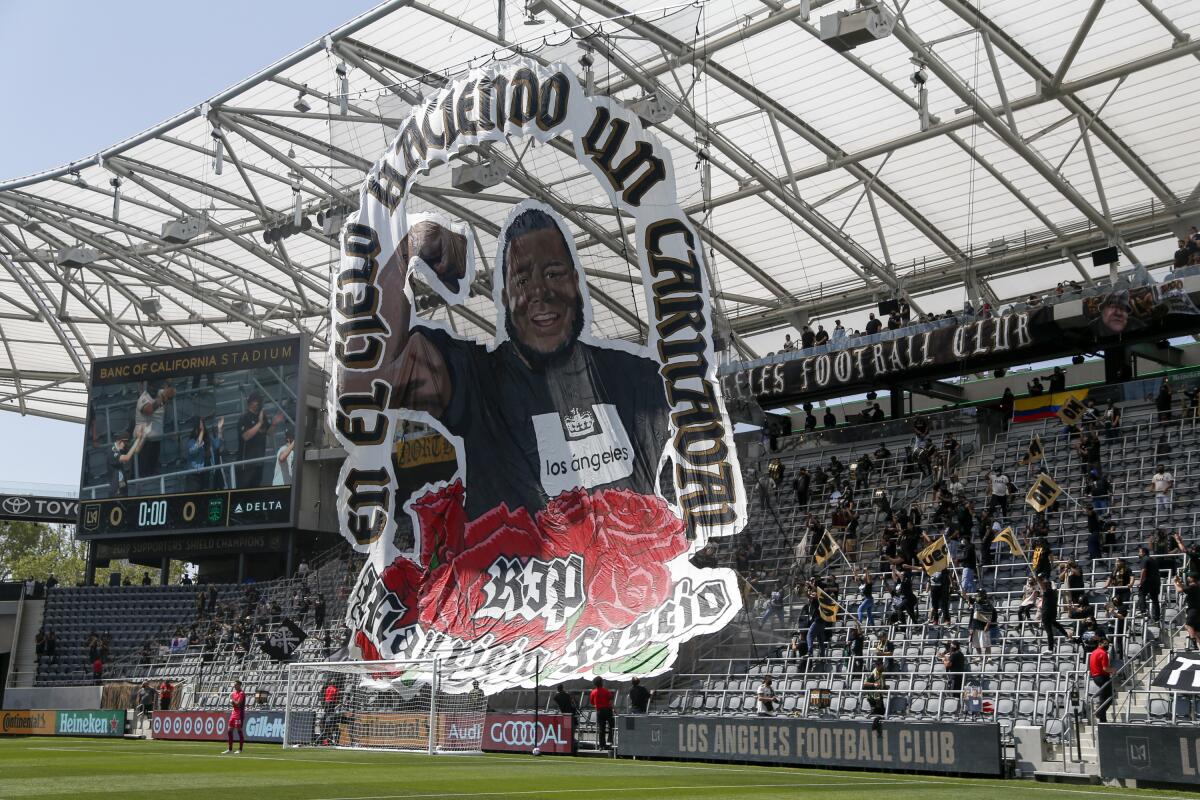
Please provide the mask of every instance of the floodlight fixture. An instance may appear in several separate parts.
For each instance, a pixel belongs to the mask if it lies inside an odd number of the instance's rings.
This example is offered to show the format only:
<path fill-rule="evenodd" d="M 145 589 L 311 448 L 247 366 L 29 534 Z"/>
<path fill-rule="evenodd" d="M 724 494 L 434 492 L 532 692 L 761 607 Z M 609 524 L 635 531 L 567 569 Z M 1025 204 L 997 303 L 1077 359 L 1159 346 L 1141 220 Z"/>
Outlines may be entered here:
<path fill-rule="evenodd" d="M 71 269 L 84 267 L 96 261 L 99 257 L 98 251 L 82 245 L 77 245 L 60 250 L 55 259 L 56 264 L 61 267 Z"/>
<path fill-rule="evenodd" d="M 184 215 L 179 218 L 165 222 L 161 229 L 161 238 L 167 242 L 177 244 L 185 243 L 196 237 L 207 228 L 207 221 L 203 216 L 197 217 Z"/>
<path fill-rule="evenodd" d="M 349 94 L 348 69 L 344 61 L 338 63 L 335 69 L 338 78 L 339 94 L 339 111 L 342 116 L 348 115 L 348 98 Z"/>
<path fill-rule="evenodd" d="M 307 90 L 306 87 L 299 89 L 297 100 L 293 103 L 293 108 L 300 113 L 306 113 L 311 110 L 311 106 L 306 99 Z"/>
<path fill-rule="evenodd" d="M 148 297 L 139 299 L 138 303 L 139 307 L 143 313 L 149 316 L 157 315 L 161 309 L 161 302 L 159 298 L 155 296 Z"/>
<path fill-rule="evenodd" d="M 861 3 L 852 11 L 841 11 L 820 18 L 820 39 L 837 52 L 846 52 L 864 44 L 885 38 L 892 34 L 896 23 L 896 15 L 882 3 L 874 2 Z"/>
<path fill-rule="evenodd" d="M 661 124 L 669 120 L 674 116 L 677 105 L 655 93 L 636 100 L 628 104 L 629 108 L 642 119 L 649 124 Z"/>
<path fill-rule="evenodd" d="M 495 158 L 486 158 L 475 164 L 463 164 L 452 168 L 451 183 L 453 188 L 473 193 L 478 193 L 489 187 L 495 186 L 504 181 L 508 174 L 508 167 Z"/>

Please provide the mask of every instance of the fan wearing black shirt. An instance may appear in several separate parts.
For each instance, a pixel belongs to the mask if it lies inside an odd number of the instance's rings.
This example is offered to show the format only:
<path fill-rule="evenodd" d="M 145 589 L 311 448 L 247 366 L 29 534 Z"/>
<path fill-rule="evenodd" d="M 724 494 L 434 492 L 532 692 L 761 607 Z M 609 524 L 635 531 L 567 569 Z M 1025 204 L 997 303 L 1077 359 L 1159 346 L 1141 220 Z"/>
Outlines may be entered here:
<path fill-rule="evenodd" d="M 1185 624 L 1190 640 L 1188 649 L 1195 649 L 1200 648 L 1200 579 L 1194 574 L 1187 574 L 1186 581 L 1179 575 L 1175 576 L 1175 586 L 1184 602 L 1186 610 Z"/>
<path fill-rule="evenodd" d="M 249 463 L 239 463 L 236 469 L 237 488 L 254 488 L 262 485 L 265 462 L 256 459 L 262 459 L 265 455 L 267 437 L 274 427 L 284 420 L 282 413 L 278 412 L 268 420 L 263 409 L 261 395 L 254 391 L 247 399 L 246 410 L 239 419 L 238 432 L 238 462 L 252 461 Z"/>
<path fill-rule="evenodd" d="M 533 204 L 514 212 L 504 231 L 496 272 L 502 286 L 498 314 L 499 343 L 491 349 L 422 323 L 410 328 L 411 309 L 404 290 L 408 277 L 409 254 L 419 257 L 445 282 L 454 284 L 465 275 L 466 238 L 430 221 L 414 226 L 390 263 L 381 270 L 380 286 L 387 301 L 380 310 L 393 332 L 378 370 L 345 373 L 343 390 L 369 392 L 373 380 L 382 379 L 392 386 L 391 406 L 429 413 L 463 441 L 467 518 L 476 519 L 502 503 L 536 513 L 560 493 L 577 488 L 614 487 L 653 495 L 663 446 L 668 437 L 668 405 L 657 362 L 615 344 L 589 338 L 583 329 L 589 317 L 581 288 L 582 274 L 562 229 L 550 212 Z"/>

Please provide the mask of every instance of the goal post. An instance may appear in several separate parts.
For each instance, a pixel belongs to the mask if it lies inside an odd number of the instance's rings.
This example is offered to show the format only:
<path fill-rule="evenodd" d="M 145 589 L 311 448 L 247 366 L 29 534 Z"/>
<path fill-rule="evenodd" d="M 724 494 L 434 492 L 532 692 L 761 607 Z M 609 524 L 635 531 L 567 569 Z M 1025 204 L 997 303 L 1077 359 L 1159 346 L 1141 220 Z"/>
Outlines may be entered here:
<path fill-rule="evenodd" d="M 482 691 L 471 686 L 467 692 L 451 694 L 443 691 L 439 661 L 414 661 L 312 662 L 287 665 L 284 747 L 331 747 L 435 753 L 481 753 L 486 698 Z"/>

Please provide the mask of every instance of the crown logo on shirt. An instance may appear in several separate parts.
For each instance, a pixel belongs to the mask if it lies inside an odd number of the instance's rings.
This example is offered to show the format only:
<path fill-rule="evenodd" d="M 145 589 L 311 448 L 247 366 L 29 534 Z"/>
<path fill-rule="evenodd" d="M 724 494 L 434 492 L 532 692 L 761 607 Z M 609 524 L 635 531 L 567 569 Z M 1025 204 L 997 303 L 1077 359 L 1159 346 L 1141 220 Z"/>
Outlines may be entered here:
<path fill-rule="evenodd" d="M 582 411 L 577 408 L 572 408 L 570 413 L 564 418 L 563 423 L 568 438 L 576 439 L 592 435 L 596 432 L 596 421 L 591 411 Z"/>

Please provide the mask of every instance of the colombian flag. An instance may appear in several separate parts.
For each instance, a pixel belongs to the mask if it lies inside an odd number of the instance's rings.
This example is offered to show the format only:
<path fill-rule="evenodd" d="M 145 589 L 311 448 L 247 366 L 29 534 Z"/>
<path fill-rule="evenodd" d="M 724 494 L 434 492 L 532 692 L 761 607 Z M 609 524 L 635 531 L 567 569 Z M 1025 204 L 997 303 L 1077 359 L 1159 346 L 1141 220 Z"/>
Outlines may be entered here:
<path fill-rule="evenodd" d="M 1046 419 L 1056 418 L 1061 405 L 1073 396 L 1081 403 L 1088 395 L 1088 389 L 1083 389 L 1029 397 L 1016 398 L 1014 405 L 1013 423 L 1026 423 Z"/>

